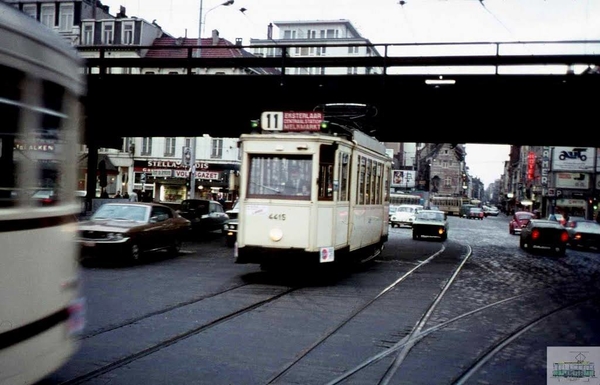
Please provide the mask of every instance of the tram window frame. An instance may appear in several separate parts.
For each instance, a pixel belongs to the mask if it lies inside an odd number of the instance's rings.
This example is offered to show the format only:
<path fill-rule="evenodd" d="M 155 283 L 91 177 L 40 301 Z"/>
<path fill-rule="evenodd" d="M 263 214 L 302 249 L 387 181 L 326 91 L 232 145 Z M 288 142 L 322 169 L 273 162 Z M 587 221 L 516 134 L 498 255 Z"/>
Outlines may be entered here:
<path fill-rule="evenodd" d="M 362 156 L 358 154 L 357 161 L 358 166 L 357 169 L 357 189 L 356 204 L 363 205 L 365 201 L 364 198 L 364 190 L 366 166 L 366 159 Z"/>
<path fill-rule="evenodd" d="M 338 197 L 338 201 L 349 201 L 348 187 L 350 171 L 349 166 L 349 162 L 350 154 L 344 152 L 340 152 L 338 158 L 339 165 L 338 170 L 339 187 Z"/>
<path fill-rule="evenodd" d="M 319 164 L 318 187 L 318 200 L 323 201 L 329 201 L 333 200 L 334 194 L 333 188 L 334 174 L 335 155 L 337 148 L 337 144 L 321 144 L 319 151 Z"/>
<path fill-rule="evenodd" d="M 311 200 L 311 188 L 308 189 L 308 193 L 303 192 L 302 186 L 312 186 L 312 175 L 313 155 L 249 154 L 248 159 L 249 162 L 248 179 L 246 184 L 247 198 L 270 199 L 301 200 Z"/>
<path fill-rule="evenodd" d="M 18 106 L 22 98 L 21 84 L 25 76 L 23 71 L 5 66 L 0 65 L 0 96 L 3 100 L 0 103 L 0 116 L 2 116 L 3 122 L 0 129 L 0 207 L 8 207 L 16 205 L 17 187 L 17 178 L 16 178 L 18 166 L 14 159 L 15 151 L 15 141 L 17 137 L 21 110 Z"/>

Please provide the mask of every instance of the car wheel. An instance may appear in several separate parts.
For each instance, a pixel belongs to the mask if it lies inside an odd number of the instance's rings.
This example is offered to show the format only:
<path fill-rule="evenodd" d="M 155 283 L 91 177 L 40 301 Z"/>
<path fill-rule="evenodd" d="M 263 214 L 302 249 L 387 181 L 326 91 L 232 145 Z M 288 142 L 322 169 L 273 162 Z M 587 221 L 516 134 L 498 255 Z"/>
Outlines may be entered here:
<path fill-rule="evenodd" d="M 562 257 L 566 255 L 566 247 L 559 247 L 556 253 L 558 257 L 559 256 Z"/>
<path fill-rule="evenodd" d="M 234 237 L 227 237 L 226 240 L 226 245 L 229 247 L 234 247 L 236 240 L 236 238 Z"/>
<path fill-rule="evenodd" d="M 169 250 L 172 254 L 177 255 L 180 253 L 182 245 L 182 243 L 181 239 L 177 238 L 175 238 Z"/>
<path fill-rule="evenodd" d="M 521 238 L 519 242 L 519 245 L 521 249 L 524 249 L 525 247 L 525 243 L 523 239 Z"/>
<path fill-rule="evenodd" d="M 415 240 L 419 239 L 419 237 L 413 230 L 413 232 L 412 236 L 413 240 Z"/>

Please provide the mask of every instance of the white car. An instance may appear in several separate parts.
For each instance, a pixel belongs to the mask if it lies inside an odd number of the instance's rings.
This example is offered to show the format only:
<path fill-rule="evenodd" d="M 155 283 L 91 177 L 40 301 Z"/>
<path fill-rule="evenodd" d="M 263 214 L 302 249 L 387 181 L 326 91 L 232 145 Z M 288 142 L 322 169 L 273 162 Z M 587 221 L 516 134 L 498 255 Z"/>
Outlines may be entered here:
<path fill-rule="evenodd" d="M 392 227 L 400 227 L 405 226 L 412 227 L 412 223 L 414 222 L 416 215 L 418 211 L 423 209 L 423 205 L 414 205 L 404 204 L 398 206 L 395 212 L 390 219 L 390 223 Z"/>

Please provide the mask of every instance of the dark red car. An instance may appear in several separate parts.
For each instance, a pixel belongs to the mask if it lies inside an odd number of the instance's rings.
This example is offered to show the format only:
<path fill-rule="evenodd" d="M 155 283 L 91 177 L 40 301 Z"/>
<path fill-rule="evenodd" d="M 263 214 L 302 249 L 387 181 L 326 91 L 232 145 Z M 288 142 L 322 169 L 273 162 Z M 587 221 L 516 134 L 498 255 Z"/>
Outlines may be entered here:
<path fill-rule="evenodd" d="M 513 215 L 509 224 L 509 234 L 520 234 L 522 229 L 522 228 L 526 227 L 530 220 L 535 218 L 535 213 L 526 211 L 516 211 Z"/>

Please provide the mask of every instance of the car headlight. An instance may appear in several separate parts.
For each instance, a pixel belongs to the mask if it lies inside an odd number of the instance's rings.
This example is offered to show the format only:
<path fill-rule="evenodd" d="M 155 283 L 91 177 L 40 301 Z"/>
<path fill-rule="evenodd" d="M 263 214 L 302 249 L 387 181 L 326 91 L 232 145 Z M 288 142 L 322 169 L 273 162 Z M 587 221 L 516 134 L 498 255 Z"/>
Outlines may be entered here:
<path fill-rule="evenodd" d="M 108 233 L 106 238 L 108 239 L 106 240 L 111 240 L 116 241 L 121 240 L 124 238 L 122 233 Z"/>

